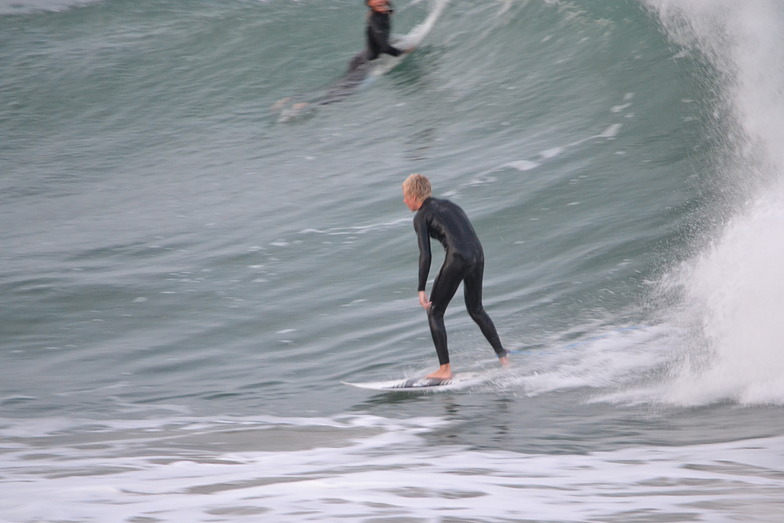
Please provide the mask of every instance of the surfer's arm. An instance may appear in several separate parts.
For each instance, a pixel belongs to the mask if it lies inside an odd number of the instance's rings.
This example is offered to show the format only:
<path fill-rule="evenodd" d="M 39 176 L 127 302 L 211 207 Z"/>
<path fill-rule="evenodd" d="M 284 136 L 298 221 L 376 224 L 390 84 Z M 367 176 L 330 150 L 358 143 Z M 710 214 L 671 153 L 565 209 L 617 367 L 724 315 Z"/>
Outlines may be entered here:
<path fill-rule="evenodd" d="M 432 304 L 428 298 L 427 294 L 424 290 L 418 292 L 419 300 L 420 304 L 425 310 L 429 310 Z"/>
<path fill-rule="evenodd" d="M 390 27 L 388 19 L 388 15 L 384 15 L 386 20 L 375 13 L 371 13 L 368 24 L 369 32 L 369 36 L 371 37 L 381 53 L 389 54 L 393 56 L 400 56 L 409 50 L 402 50 L 390 44 L 389 39 Z"/>
<path fill-rule="evenodd" d="M 419 250 L 418 292 L 424 293 L 431 263 L 432 258 L 427 223 L 422 214 L 417 214 L 414 221 L 414 227 L 417 235 Z"/>

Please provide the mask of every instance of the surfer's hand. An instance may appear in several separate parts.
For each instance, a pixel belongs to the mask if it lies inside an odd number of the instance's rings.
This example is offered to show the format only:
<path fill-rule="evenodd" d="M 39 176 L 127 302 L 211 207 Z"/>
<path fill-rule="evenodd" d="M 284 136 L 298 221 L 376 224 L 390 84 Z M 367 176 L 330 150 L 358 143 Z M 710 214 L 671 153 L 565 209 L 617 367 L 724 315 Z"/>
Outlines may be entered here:
<path fill-rule="evenodd" d="M 405 53 L 410 53 L 416 50 L 416 49 L 415 45 L 404 50 Z"/>
<path fill-rule="evenodd" d="M 419 300 L 420 304 L 425 310 L 429 310 L 432 304 L 428 299 L 428 297 L 425 291 L 419 291 Z"/>

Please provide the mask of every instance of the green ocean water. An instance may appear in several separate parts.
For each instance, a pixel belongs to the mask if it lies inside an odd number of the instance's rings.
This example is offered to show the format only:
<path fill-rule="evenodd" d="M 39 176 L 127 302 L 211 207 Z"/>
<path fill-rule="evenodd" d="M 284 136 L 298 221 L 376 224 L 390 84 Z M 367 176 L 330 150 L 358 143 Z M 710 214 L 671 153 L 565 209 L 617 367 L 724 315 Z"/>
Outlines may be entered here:
<path fill-rule="evenodd" d="M 421 45 L 395 68 L 342 99 L 286 119 L 273 107 L 281 98 L 312 99 L 328 91 L 362 45 L 364 8 L 357 1 L 22 1 L 0 3 L 0 428 L 0 521 L 763 521 L 778 521 L 782 515 L 784 363 L 779 340 L 784 251 L 778 240 L 784 227 L 781 85 L 784 78 L 778 43 L 784 12 L 776 1 L 450 1 Z M 436 368 L 436 357 L 416 294 L 417 244 L 399 186 L 411 171 L 429 175 L 436 195 L 456 200 L 471 217 L 486 252 L 484 302 L 514 360 L 508 373 L 483 385 L 448 394 L 374 395 L 339 383 L 419 375 Z M 495 368 L 493 354 L 456 296 L 446 317 L 453 363 L 457 371 Z M 407 34 L 438 5 L 433 1 L 395 2 L 394 32 Z"/>

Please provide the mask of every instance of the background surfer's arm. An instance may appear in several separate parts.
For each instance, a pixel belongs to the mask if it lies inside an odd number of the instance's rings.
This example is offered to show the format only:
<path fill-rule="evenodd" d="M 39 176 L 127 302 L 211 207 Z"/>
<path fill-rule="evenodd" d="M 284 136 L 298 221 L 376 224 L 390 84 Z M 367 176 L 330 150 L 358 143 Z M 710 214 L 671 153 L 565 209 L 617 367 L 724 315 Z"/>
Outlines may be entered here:
<path fill-rule="evenodd" d="M 379 45 L 381 52 L 394 56 L 398 56 L 406 52 L 393 46 L 389 42 L 389 26 L 385 27 L 381 24 L 375 18 L 371 17 L 369 24 L 370 29 L 372 33 L 374 41 Z"/>

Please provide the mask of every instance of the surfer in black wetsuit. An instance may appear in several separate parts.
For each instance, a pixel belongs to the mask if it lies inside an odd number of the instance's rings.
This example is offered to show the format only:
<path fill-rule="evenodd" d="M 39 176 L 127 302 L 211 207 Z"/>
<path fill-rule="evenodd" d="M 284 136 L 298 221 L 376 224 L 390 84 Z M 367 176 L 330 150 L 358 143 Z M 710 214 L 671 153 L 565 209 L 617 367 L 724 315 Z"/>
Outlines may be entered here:
<path fill-rule="evenodd" d="M 369 9 L 365 28 L 366 38 L 366 47 L 352 58 L 345 73 L 340 79 L 327 89 L 326 93 L 312 100 L 303 100 L 301 96 L 287 97 L 276 102 L 271 108 L 275 112 L 279 112 L 284 120 L 308 114 L 313 105 L 327 105 L 338 102 L 355 92 L 366 78 L 370 70 L 370 64 L 382 54 L 397 56 L 413 51 L 414 47 L 406 49 L 400 49 L 391 45 L 389 41 L 391 29 L 391 16 L 394 11 L 390 0 L 364 0 Z"/>
<path fill-rule="evenodd" d="M 348 68 L 344 76 L 330 91 L 321 104 L 330 103 L 343 97 L 350 92 L 365 79 L 368 72 L 370 62 L 376 59 L 382 54 L 396 56 L 413 51 L 413 49 L 400 49 L 390 44 L 391 18 L 393 8 L 389 0 L 366 0 L 366 4 L 369 8 L 365 30 L 366 36 L 366 44 L 364 49 L 357 54 L 350 60 Z"/>
<path fill-rule="evenodd" d="M 390 1 L 388 0 L 366 0 L 366 4 L 370 10 L 367 15 L 366 30 L 366 48 L 352 59 L 349 68 L 351 70 L 362 63 L 376 59 L 383 53 L 398 56 L 409 51 L 399 49 L 390 44 L 389 40 L 391 28 L 391 16 L 394 11 Z"/>
<path fill-rule="evenodd" d="M 441 367 L 427 378 L 450 379 L 452 374 L 447 345 L 447 336 L 444 323 L 445 310 L 462 282 L 467 310 L 493 348 L 502 365 L 509 365 L 508 353 L 503 347 L 494 325 L 482 306 L 482 290 L 484 259 L 482 246 L 467 216 L 459 206 L 447 200 L 432 198 L 429 179 L 420 174 L 411 174 L 403 184 L 404 201 L 411 211 L 415 211 L 414 224 L 419 246 L 419 267 L 418 290 L 420 305 L 427 310 L 430 329 Z M 434 282 L 429 300 L 425 290 L 431 262 L 430 237 L 438 240 L 445 248 L 444 262 Z"/>

